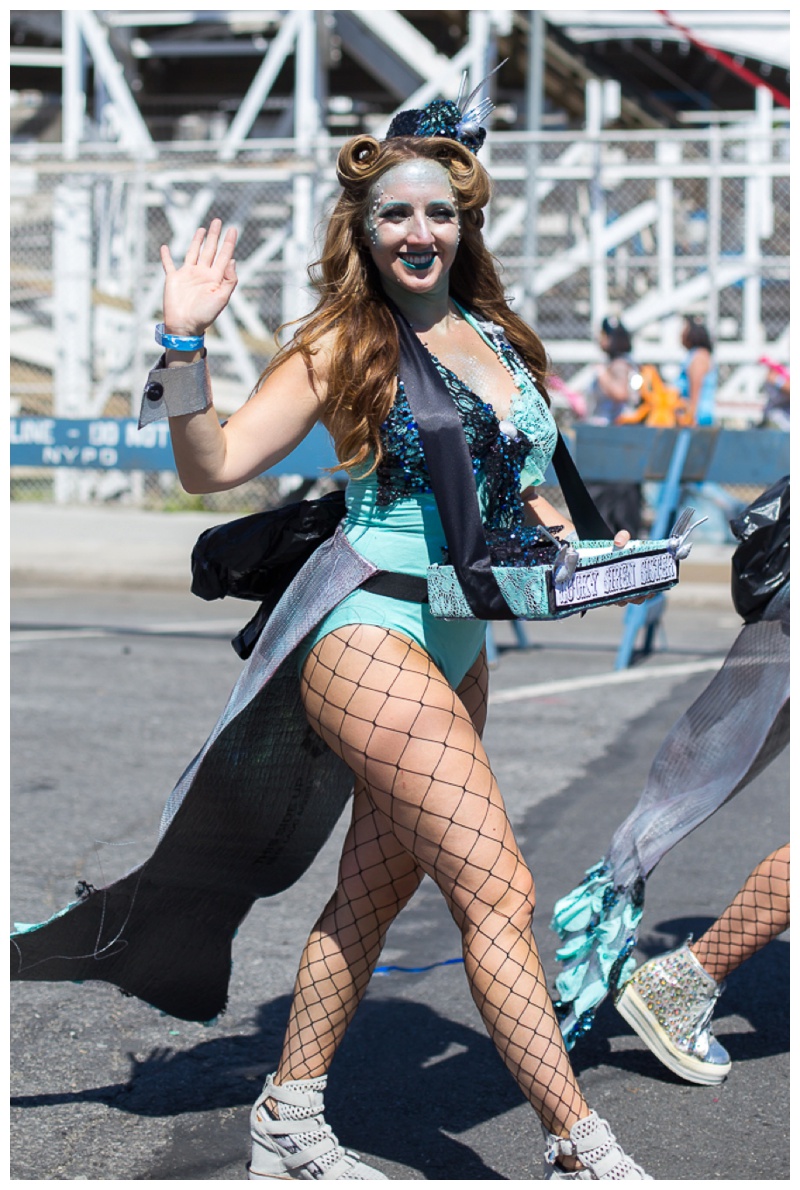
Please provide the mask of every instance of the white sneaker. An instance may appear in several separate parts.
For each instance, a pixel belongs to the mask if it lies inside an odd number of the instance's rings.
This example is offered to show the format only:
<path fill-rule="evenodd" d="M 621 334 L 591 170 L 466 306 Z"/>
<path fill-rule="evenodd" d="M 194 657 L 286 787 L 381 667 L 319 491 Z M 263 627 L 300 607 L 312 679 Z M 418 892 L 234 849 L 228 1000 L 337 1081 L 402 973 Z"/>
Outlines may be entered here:
<path fill-rule="evenodd" d="M 252 1155 L 248 1170 L 248 1179 L 387 1180 L 385 1175 L 361 1161 L 357 1154 L 342 1148 L 324 1117 L 323 1093 L 326 1085 L 326 1077 L 311 1080 L 291 1081 L 278 1086 L 273 1083 L 274 1075 L 268 1075 L 262 1091 L 251 1112 Z M 274 1116 L 266 1106 L 267 1099 L 274 1105 Z"/>
<path fill-rule="evenodd" d="M 551 1180 L 654 1180 L 625 1153 L 617 1142 L 608 1124 L 594 1112 L 574 1124 L 567 1139 L 547 1133 L 549 1146 L 544 1159 L 555 1168 L 549 1176 Z M 555 1164 L 560 1156 L 576 1157 L 584 1168 L 569 1172 Z"/>

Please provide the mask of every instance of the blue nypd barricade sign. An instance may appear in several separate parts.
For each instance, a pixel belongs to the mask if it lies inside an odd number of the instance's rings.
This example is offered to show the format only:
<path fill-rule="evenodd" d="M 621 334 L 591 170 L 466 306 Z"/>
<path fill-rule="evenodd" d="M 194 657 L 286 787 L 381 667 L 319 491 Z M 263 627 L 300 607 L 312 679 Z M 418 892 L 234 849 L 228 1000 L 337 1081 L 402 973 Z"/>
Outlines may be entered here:
<path fill-rule="evenodd" d="M 174 460 L 170 443 L 168 423 L 152 423 L 139 431 L 136 419 L 69 419 L 38 417 L 12 417 L 10 430 L 11 466 L 61 467 L 136 470 L 174 470 Z"/>
<path fill-rule="evenodd" d="M 71 419 L 32 416 L 12 418 L 10 430 L 11 467 L 60 467 L 154 471 L 175 470 L 168 421 L 152 422 L 140 430 L 136 419 Z M 306 477 L 316 477 L 324 468 L 335 466 L 336 458 L 328 433 L 318 424 L 287 457 L 269 470 L 271 474 L 299 474 Z"/>

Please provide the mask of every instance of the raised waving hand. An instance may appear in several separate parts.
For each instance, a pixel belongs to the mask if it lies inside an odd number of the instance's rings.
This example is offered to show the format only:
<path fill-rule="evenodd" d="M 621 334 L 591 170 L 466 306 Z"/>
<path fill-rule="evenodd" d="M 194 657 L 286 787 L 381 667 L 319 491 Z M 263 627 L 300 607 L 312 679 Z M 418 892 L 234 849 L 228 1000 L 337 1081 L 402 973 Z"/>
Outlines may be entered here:
<path fill-rule="evenodd" d="M 176 267 L 168 247 L 162 244 L 160 255 L 165 274 L 163 307 L 165 328 L 169 334 L 190 336 L 201 335 L 216 319 L 228 303 L 237 283 L 234 255 L 237 231 L 230 227 L 220 243 L 221 220 L 213 219 L 208 229 L 198 228 L 187 251 L 181 266 Z"/>

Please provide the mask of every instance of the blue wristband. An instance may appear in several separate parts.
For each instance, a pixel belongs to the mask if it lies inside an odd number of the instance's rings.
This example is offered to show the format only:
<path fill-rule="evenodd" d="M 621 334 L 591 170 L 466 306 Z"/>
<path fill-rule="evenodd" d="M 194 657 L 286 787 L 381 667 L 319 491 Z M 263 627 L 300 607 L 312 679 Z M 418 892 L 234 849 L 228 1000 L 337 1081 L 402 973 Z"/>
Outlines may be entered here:
<path fill-rule="evenodd" d="M 190 352 L 203 348 L 204 344 L 204 335 L 196 336 L 178 336 L 165 333 L 164 323 L 157 323 L 155 330 L 155 339 L 157 344 L 167 349 Z"/>

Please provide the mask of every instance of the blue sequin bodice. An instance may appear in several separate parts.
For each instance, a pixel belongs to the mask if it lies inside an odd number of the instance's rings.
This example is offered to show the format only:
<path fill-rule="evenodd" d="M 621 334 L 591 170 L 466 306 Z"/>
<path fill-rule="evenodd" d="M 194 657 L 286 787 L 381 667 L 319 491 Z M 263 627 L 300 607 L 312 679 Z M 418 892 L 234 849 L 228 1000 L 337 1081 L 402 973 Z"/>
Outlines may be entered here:
<path fill-rule="evenodd" d="M 519 389 L 519 395 L 513 403 L 509 420 L 516 429 L 516 436 L 508 432 L 508 422 L 500 422 L 492 406 L 479 398 L 451 371 L 433 356 L 462 420 L 476 479 L 484 524 L 487 529 L 510 528 L 521 524 L 523 516 L 521 488 L 541 482 L 556 445 L 557 430 L 549 408 L 526 371 L 520 358 L 497 327 L 468 316 L 475 327 L 505 360 Z M 402 382 L 398 382 L 396 401 L 380 430 L 384 452 L 377 470 L 378 504 L 385 507 L 404 497 L 432 492 L 419 435 Z"/>

